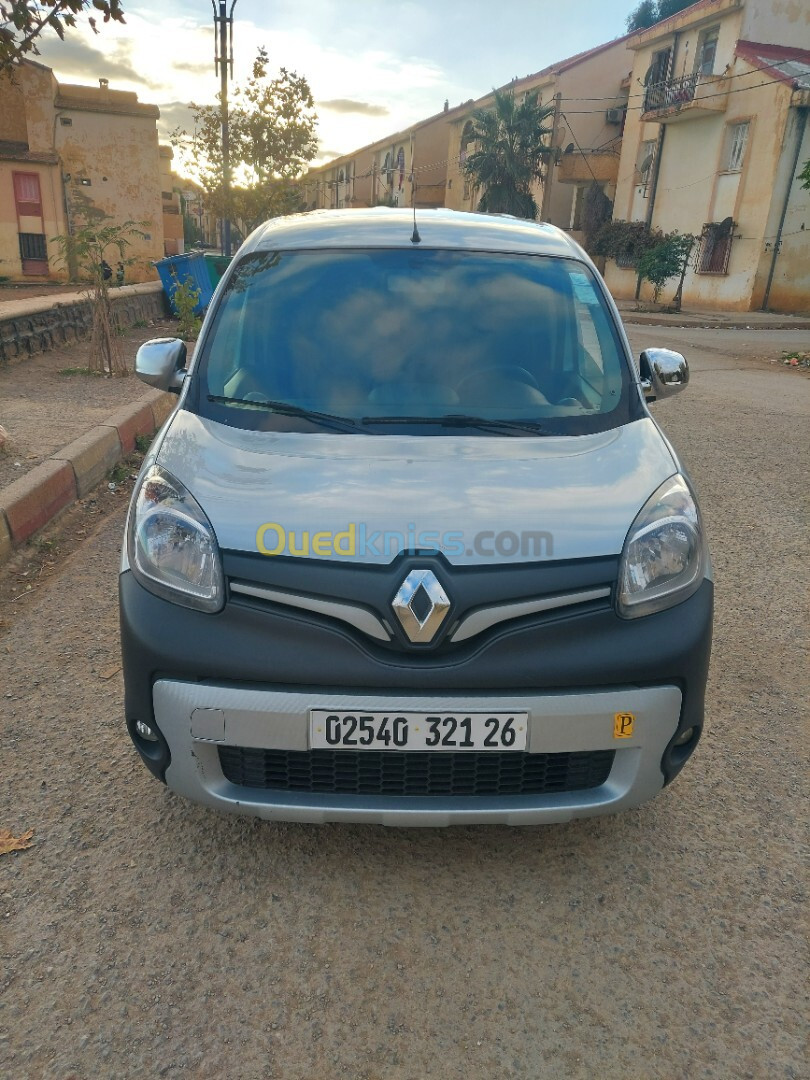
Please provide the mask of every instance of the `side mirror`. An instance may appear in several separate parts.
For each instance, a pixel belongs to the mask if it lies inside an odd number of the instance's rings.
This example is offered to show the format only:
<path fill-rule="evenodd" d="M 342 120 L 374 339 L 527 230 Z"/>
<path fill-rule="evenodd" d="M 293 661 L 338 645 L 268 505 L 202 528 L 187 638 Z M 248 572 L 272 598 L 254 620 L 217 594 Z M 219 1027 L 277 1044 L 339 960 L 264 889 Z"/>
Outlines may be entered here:
<path fill-rule="evenodd" d="M 137 350 L 135 368 L 137 376 L 148 385 L 164 391 L 179 393 L 186 375 L 186 344 L 179 339 L 157 338 L 146 342 Z"/>
<path fill-rule="evenodd" d="M 649 348 L 641 353 L 639 365 L 642 390 L 647 401 L 652 401 L 672 395 L 684 389 L 689 380 L 689 367 L 684 355 L 671 350 L 662 348 Z"/>

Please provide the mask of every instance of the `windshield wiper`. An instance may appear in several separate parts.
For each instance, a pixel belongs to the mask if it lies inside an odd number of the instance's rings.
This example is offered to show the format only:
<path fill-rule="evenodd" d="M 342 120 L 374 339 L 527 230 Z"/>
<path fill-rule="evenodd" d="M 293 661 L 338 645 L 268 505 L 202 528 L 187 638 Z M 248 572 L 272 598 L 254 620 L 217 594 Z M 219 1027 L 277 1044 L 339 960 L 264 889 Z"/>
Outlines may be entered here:
<path fill-rule="evenodd" d="M 542 434 L 544 430 L 541 424 L 531 420 L 513 420 L 490 418 L 464 414 L 446 414 L 438 417 L 416 416 L 365 416 L 360 422 L 364 424 L 429 424 L 453 427 L 467 427 L 500 431 L 530 432 L 534 434 Z"/>
<path fill-rule="evenodd" d="M 341 431 L 351 431 L 366 434 L 356 421 L 350 418 L 309 409 L 278 400 L 270 399 L 245 399 L 209 394 L 207 398 L 209 402 L 230 405 L 236 405 L 268 411 L 281 415 L 296 417 L 317 422 Z"/>

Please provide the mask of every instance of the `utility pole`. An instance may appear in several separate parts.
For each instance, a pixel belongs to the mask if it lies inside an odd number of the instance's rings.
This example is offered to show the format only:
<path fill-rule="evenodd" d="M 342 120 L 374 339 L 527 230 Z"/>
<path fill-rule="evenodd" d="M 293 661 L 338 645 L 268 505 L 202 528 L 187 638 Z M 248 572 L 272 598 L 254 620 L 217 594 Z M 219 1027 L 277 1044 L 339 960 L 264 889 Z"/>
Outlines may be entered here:
<path fill-rule="evenodd" d="M 554 98 L 555 104 L 553 118 L 551 140 L 551 153 L 549 154 L 542 194 L 540 217 L 541 221 L 547 221 L 550 207 L 550 201 L 553 173 L 553 168 L 555 163 L 557 151 L 556 143 L 560 116 L 562 93 L 557 91 Z"/>
<path fill-rule="evenodd" d="M 223 174 L 224 209 L 222 228 L 222 255 L 231 256 L 230 188 L 231 182 L 228 104 L 228 78 L 233 76 L 233 12 L 237 0 L 232 0 L 228 11 L 227 0 L 211 0 L 214 14 L 215 42 L 215 70 L 220 76 L 220 97 Z"/>

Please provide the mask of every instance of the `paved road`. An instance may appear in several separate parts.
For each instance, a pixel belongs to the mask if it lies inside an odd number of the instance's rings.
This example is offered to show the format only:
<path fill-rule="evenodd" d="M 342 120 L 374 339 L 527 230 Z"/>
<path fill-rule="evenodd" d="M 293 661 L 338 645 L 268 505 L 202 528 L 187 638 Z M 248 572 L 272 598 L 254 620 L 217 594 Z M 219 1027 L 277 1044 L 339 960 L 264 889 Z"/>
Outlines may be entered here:
<path fill-rule="evenodd" d="M 137 762 L 121 727 L 122 691 L 116 664 L 115 556 L 123 512 L 105 520 L 55 576 L 13 615 L 0 642 L 2 761 L 0 768 L 0 827 L 37 829 L 33 849 L 0 859 L 0 1075 L 11 1077 L 196 1077 L 420 1080 L 626 1078 L 797 1078 L 806 1074 L 805 895 L 799 869 L 808 691 L 806 600 L 808 554 L 801 505 L 807 494 L 810 379 L 740 358 L 754 346 L 718 334 L 636 327 L 633 345 L 692 343 L 693 381 L 688 393 L 654 407 L 699 485 L 711 535 L 718 590 L 716 642 L 708 701 L 708 726 L 700 751 L 676 784 L 645 808 L 621 816 L 554 827 L 394 831 L 371 827 L 273 825 L 212 814 L 166 793 Z"/>

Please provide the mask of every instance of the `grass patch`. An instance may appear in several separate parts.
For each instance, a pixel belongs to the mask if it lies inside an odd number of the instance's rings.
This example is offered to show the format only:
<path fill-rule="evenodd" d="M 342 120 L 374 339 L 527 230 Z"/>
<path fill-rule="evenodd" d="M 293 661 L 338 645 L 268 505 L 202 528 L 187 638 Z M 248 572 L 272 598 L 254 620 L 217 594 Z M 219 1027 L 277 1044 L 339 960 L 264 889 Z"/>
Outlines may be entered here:
<path fill-rule="evenodd" d="M 154 435 L 135 435 L 135 447 L 138 452 L 145 455 L 154 439 Z"/>
<path fill-rule="evenodd" d="M 57 373 L 58 375 L 67 377 L 78 376 L 104 377 L 105 373 L 86 367 L 66 367 L 68 368 L 59 369 Z"/>
<path fill-rule="evenodd" d="M 129 475 L 131 470 L 131 467 L 126 460 L 118 463 L 110 472 L 109 477 L 110 482 L 117 485 L 123 482 Z"/>

